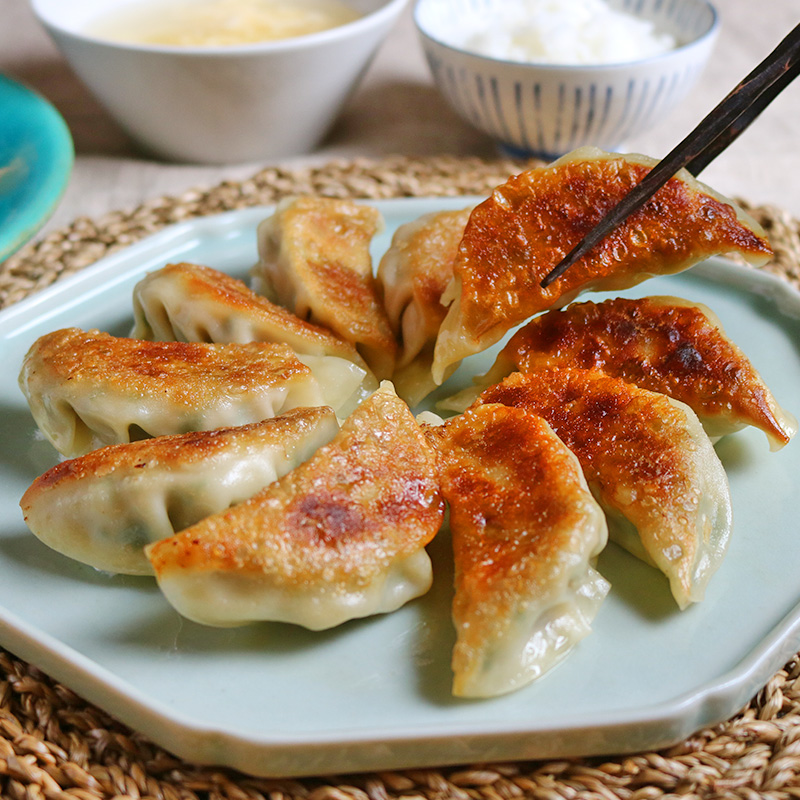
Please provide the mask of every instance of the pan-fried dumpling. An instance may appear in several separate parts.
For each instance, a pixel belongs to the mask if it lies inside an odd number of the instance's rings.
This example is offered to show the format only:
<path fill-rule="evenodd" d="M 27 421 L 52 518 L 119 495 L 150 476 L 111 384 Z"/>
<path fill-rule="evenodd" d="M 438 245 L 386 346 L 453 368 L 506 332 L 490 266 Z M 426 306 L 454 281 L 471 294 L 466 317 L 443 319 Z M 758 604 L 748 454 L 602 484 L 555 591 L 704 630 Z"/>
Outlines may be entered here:
<path fill-rule="evenodd" d="M 147 437 L 241 425 L 278 415 L 293 408 L 326 405 L 323 394 L 310 368 L 300 362 L 288 346 L 262 343 L 232 344 L 156 342 L 114 337 L 101 331 L 72 328 L 55 331 L 38 338 L 24 358 L 19 381 L 34 418 L 42 433 L 63 456 L 76 457 L 102 445 L 123 443 Z"/>
<path fill-rule="evenodd" d="M 321 326 L 302 320 L 284 308 L 255 293 L 244 282 L 225 273 L 202 265 L 183 262 L 169 265 L 148 274 L 135 286 L 133 294 L 134 324 L 131 337 L 156 341 L 182 341 L 224 343 L 266 342 L 287 344 L 298 354 L 337 356 L 367 367 L 354 346 Z"/>
<path fill-rule="evenodd" d="M 271 342 L 289 345 L 302 360 L 304 356 L 333 357 L 351 362 L 363 371 L 352 371 L 355 376 L 363 374 L 360 390 L 364 398 L 377 388 L 377 383 L 356 348 L 324 327 L 302 320 L 284 308 L 255 293 L 242 281 L 220 271 L 204 266 L 183 262 L 166 266 L 149 274 L 136 285 L 133 295 L 134 321 L 131 337 L 160 341 L 195 341 L 219 343 Z"/>
<path fill-rule="evenodd" d="M 614 298 L 599 303 L 585 302 L 541 314 L 513 335 L 498 357 L 490 372 L 478 382 L 484 385 L 494 384 L 513 371 L 529 372 L 558 367 L 596 368 L 644 388 L 664 393 L 689 405 L 698 416 L 707 433 L 714 439 L 752 424 L 765 432 L 773 450 L 784 446 L 797 431 L 797 421 L 781 408 L 747 357 L 727 336 L 718 317 L 705 305 L 670 296 L 653 296 L 639 299 Z"/>
<path fill-rule="evenodd" d="M 453 265 L 471 208 L 432 212 L 399 227 L 394 233 L 391 244 L 379 263 L 377 278 L 384 300 L 384 304 L 393 332 L 401 346 L 392 380 L 398 393 L 413 407 L 437 387 L 431 374 L 435 341 L 447 311 L 440 298 L 453 276 Z"/>
<path fill-rule="evenodd" d="M 526 409 L 543 416 L 580 461 L 590 488 L 607 515 L 610 537 L 635 555 L 656 566 L 668 577 L 671 591 L 681 609 L 702 599 L 707 582 L 721 563 L 729 541 L 732 523 L 730 494 L 725 470 L 694 412 L 689 407 L 662 394 L 640 388 L 597 370 L 564 369 L 514 374 L 482 393 L 478 403 L 501 403 Z"/>
<path fill-rule="evenodd" d="M 762 228 L 742 210 L 682 170 L 593 250 L 545 289 L 539 283 L 584 236 L 658 162 L 644 156 L 610 154 L 589 146 L 566 155 L 546 167 L 533 169 L 512 177 L 474 210 L 467 224 L 454 267 L 454 278 L 442 299 L 450 306 L 436 343 L 433 376 L 439 384 L 463 358 L 498 342 L 507 331 L 545 309 L 564 306 L 585 290 L 622 290 L 655 275 L 677 273 L 712 255 L 735 252 L 757 266 L 766 262 L 772 253 Z"/>
<path fill-rule="evenodd" d="M 320 197 L 300 197 L 281 200 L 273 214 L 258 225 L 258 246 L 259 260 L 252 271 L 254 288 L 300 317 L 325 326 L 355 346 L 378 378 L 388 378 L 392 373 L 397 345 L 381 302 L 373 273 L 370 249 L 371 240 L 382 227 L 382 218 L 376 209 L 350 200 Z"/>
<path fill-rule="evenodd" d="M 590 493 L 577 459 L 542 418 L 522 409 L 492 403 L 476 407 L 432 430 L 431 437 L 438 445 L 443 496 L 449 505 L 455 567 L 455 593 L 452 612 L 457 634 L 452 660 L 454 676 L 453 694 L 463 697 L 488 697 L 512 691 L 532 681 L 561 661 L 590 630 L 590 626 L 610 586 L 591 564 L 607 543 L 607 528 L 603 512 Z"/>
<path fill-rule="evenodd" d="M 383 386 L 345 421 L 338 436 L 303 464 L 250 499 L 146 549 L 165 598 L 182 614 L 204 624 L 227 626 L 262 620 L 291 622 L 319 631 L 355 618 L 392 611 L 428 590 L 432 579 L 431 562 L 424 548 L 442 524 L 443 512 L 434 451 L 408 409 L 389 386 Z"/>
<path fill-rule="evenodd" d="M 110 445 L 59 464 L 35 480 L 19 502 L 30 530 L 44 543 L 63 554 L 101 570 L 129 574 L 152 574 L 152 568 L 144 553 L 144 545 L 170 536 L 253 495 L 304 461 L 336 435 L 338 426 L 335 414 L 328 406 L 296 409 L 274 418 L 238 427 L 163 436 L 119 445 Z"/>
<path fill-rule="evenodd" d="M 134 326 L 131 336 L 147 340 L 228 343 L 270 342 L 289 345 L 300 360 L 312 369 L 320 384 L 326 402 L 344 417 L 377 388 L 376 380 L 354 346 L 324 328 L 300 319 L 282 307 L 251 291 L 245 283 L 226 274 L 201 265 L 181 263 L 169 265 L 146 276 L 133 288 Z"/>

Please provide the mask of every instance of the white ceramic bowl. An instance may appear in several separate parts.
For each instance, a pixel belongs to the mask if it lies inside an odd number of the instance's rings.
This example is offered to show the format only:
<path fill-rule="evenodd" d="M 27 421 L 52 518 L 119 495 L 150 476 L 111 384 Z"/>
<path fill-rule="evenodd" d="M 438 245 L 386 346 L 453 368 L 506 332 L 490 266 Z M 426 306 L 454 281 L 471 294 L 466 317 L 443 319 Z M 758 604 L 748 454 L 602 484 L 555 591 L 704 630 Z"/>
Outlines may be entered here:
<path fill-rule="evenodd" d="M 146 150 L 170 160 L 212 163 L 234 163 L 284 157 L 309 152 L 323 138 L 403 8 L 407 0 L 346 0 L 364 15 L 353 22 L 315 34 L 278 41 L 229 47 L 178 47 L 139 45 L 100 39 L 85 32 L 88 24 L 131 0 L 32 0 L 33 10 L 62 51 L 72 68 L 129 135 Z"/>
<path fill-rule="evenodd" d="M 711 51 L 719 28 L 717 13 L 707 0 L 610 0 L 610 5 L 655 23 L 656 31 L 672 34 L 680 45 L 667 53 L 635 62 L 593 66 L 559 65 L 515 62 L 479 55 L 449 44 L 454 22 L 468 15 L 478 15 L 487 27 L 492 24 L 493 10 L 509 0 L 418 0 L 413 16 L 436 84 L 453 109 L 464 119 L 493 138 L 504 152 L 519 157 L 538 156 L 549 160 L 588 143 L 613 152 L 630 137 L 655 125 L 684 98 L 701 73 Z"/>

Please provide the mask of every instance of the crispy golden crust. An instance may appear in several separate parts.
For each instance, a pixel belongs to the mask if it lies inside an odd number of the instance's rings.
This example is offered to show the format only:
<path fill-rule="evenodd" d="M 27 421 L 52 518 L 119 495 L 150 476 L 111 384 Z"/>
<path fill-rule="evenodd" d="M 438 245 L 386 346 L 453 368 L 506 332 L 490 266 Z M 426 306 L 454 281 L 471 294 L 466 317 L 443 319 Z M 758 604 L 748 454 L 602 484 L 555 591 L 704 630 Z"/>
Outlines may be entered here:
<path fill-rule="evenodd" d="M 22 371 L 25 380 L 30 381 L 36 377 L 71 385 L 73 393 L 80 387 L 117 386 L 128 395 L 157 396 L 177 406 L 197 408 L 226 394 L 232 397 L 310 374 L 309 368 L 300 362 L 287 345 L 259 343 L 245 344 L 218 344 L 150 341 L 115 337 L 97 330 L 85 332 L 75 328 L 57 330 L 39 338 L 26 356 Z"/>
<path fill-rule="evenodd" d="M 625 278 L 675 272 L 712 255 L 734 251 L 761 263 L 772 253 L 764 234 L 742 221 L 734 208 L 685 173 L 669 181 L 656 195 L 554 283 L 543 290 L 539 282 L 582 238 L 605 215 L 645 176 L 655 162 L 641 157 L 606 156 L 575 160 L 566 157 L 550 166 L 527 171 L 511 178 L 474 210 L 467 224 L 454 270 L 461 283 L 460 310 L 463 328 L 477 338 L 499 327 L 503 331 L 583 288 L 611 275 L 625 286 Z"/>
<path fill-rule="evenodd" d="M 311 319 L 327 326 L 348 341 L 354 343 L 379 377 L 390 376 L 397 346 L 380 299 L 373 273 L 369 249 L 371 241 L 380 226 L 380 217 L 376 209 L 344 199 L 299 197 L 280 212 L 281 245 L 294 273 L 299 276 L 310 301 Z"/>
<path fill-rule="evenodd" d="M 599 303 L 578 303 L 560 311 L 550 311 L 537 317 L 514 335 L 499 356 L 499 361 L 511 363 L 521 373 L 559 367 L 597 368 L 644 388 L 663 393 L 688 404 L 701 416 L 743 418 L 785 444 L 793 434 L 776 416 L 776 403 L 770 392 L 743 352 L 726 337 L 707 308 L 671 297 L 648 297 L 639 299 L 616 298 Z"/>
<path fill-rule="evenodd" d="M 246 425 L 156 437 L 123 444 L 105 446 L 79 457 L 59 463 L 34 480 L 19 502 L 23 510 L 27 509 L 51 488 L 77 483 L 86 478 L 100 478 L 114 473 L 121 469 L 137 469 L 144 473 L 151 470 L 178 469 L 196 463 L 207 462 L 235 441 L 245 442 L 254 447 L 283 444 L 290 440 L 302 440 L 308 431 L 314 430 L 322 419 L 333 414 L 329 407 L 318 407 L 293 409 L 277 417 Z"/>
<path fill-rule="evenodd" d="M 686 406 L 678 407 L 667 396 L 639 388 L 598 370 L 557 369 L 528 374 L 516 373 L 482 393 L 477 403 L 501 403 L 526 409 L 543 416 L 578 459 L 588 482 L 602 506 L 630 521 L 638 530 L 649 558 L 668 574 L 674 573 L 673 591 L 682 606 L 692 598 L 697 557 L 705 545 L 718 549 L 711 538 L 717 534 L 699 511 L 705 508 L 708 492 L 720 493 L 723 501 L 727 495 L 727 484 L 719 486 L 714 481 L 724 481 L 724 470 L 715 462 L 709 478 L 703 481 L 701 448 L 708 447 L 708 458 L 716 458 L 696 418 L 693 425 L 687 423 Z M 729 509 L 724 503 L 710 512 L 719 516 L 723 538 L 727 541 Z"/>
<path fill-rule="evenodd" d="M 465 226 L 472 209 L 465 209 L 454 211 L 446 211 L 438 214 L 408 242 L 409 270 L 413 277 L 413 289 L 415 297 L 428 314 L 428 331 L 434 335 L 447 312 L 441 302 L 441 297 L 453 274 L 453 267 Z"/>
<path fill-rule="evenodd" d="M 512 690 L 534 679 L 555 664 L 588 630 L 588 625 L 609 586 L 591 567 L 591 561 L 606 544 L 607 532 L 603 513 L 590 494 L 578 462 L 544 419 L 523 409 L 485 403 L 447 422 L 437 433 L 442 491 L 449 505 L 455 568 L 455 593 L 451 612 L 458 636 L 452 657 L 454 695 L 463 696 L 488 696 Z"/>
<path fill-rule="evenodd" d="M 689 487 L 681 471 L 680 446 L 689 446 L 683 435 L 683 416 L 665 397 L 639 388 L 597 370 L 556 369 L 530 374 L 515 373 L 482 393 L 478 403 L 500 403 L 527 409 L 544 417 L 580 461 L 589 482 L 599 483 L 607 494 L 614 495 L 618 481 L 638 486 L 640 492 L 652 498 L 655 504 L 669 502 L 682 483 Z"/>
<path fill-rule="evenodd" d="M 284 308 L 253 292 L 244 282 L 224 273 L 202 265 L 181 262 L 176 264 L 169 264 L 144 280 L 154 279 L 162 276 L 182 284 L 185 288 L 185 295 L 191 302 L 208 301 L 233 314 L 241 314 L 253 320 L 254 328 L 258 330 L 280 330 L 284 336 L 303 340 L 308 353 L 320 352 L 344 358 L 357 363 L 361 361 L 354 346 L 334 334 L 326 328 L 301 319 Z M 277 342 L 275 337 L 263 340 Z M 288 343 L 289 338 L 280 340 Z"/>
<path fill-rule="evenodd" d="M 424 314 L 425 333 L 429 337 L 435 337 L 447 311 L 441 300 L 442 295 L 453 275 L 453 267 L 460 243 L 471 209 L 439 212 L 433 215 L 399 246 L 401 251 L 400 255 L 405 261 L 403 272 L 410 277 L 412 297 Z"/>
<path fill-rule="evenodd" d="M 439 433 L 438 450 L 440 454 L 442 492 L 450 507 L 450 519 L 456 568 L 456 606 L 461 608 L 495 594 L 501 588 L 497 581 L 503 580 L 502 592 L 507 599 L 496 601 L 496 607 L 511 605 L 514 597 L 530 597 L 541 577 L 548 574 L 576 528 L 581 524 L 588 499 L 575 458 L 553 432 L 544 419 L 521 408 L 507 407 L 501 404 L 487 404 L 472 409 L 448 422 Z"/>
<path fill-rule="evenodd" d="M 336 439 L 295 470 L 248 501 L 210 518 L 148 549 L 148 555 L 158 578 L 179 571 L 193 572 L 214 571 L 265 575 L 273 584 L 288 587 L 342 581 L 351 586 L 366 586 L 393 561 L 412 554 L 432 539 L 442 522 L 443 508 L 436 471 L 436 456 L 404 403 L 390 393 L 378 391 L 348 418 Z"/>
<path fill-rule="evenodd" d="M 442 297 L 453 276 L 453 265 L 471 208 L 428 213 L 399 227 L 393 236 L 392 244 L 380 261 L 377 278 L 390 323 L 400 345 L 396 366 L 391 378 L 398 393 L 413 407 L 436 387 L 431 372 L 436 339 L 447 312 Z"/>
<path fill-rule="evenodd" d="M 251 291 L 244 282 L 224 273 L 206 266 L 183 262 L 168 265 L 149 276 L 161 275 L 170 276 L 181 281 L 186 287 L 186 294 L 194 298 L 209 297 L 222 305 L 239 311 L 252 309 L 254 313 L 262 313 L 269 319 L 275 318 L 289 325 L 294 325 L 295 321 L 302 323 L 298 327 L 305 328 L 308 324 L 300 320 L 285 309 L 270 302 L 266 298 Z M 327 333 L 322 329 L 317 329 L 322 334 Z"/>

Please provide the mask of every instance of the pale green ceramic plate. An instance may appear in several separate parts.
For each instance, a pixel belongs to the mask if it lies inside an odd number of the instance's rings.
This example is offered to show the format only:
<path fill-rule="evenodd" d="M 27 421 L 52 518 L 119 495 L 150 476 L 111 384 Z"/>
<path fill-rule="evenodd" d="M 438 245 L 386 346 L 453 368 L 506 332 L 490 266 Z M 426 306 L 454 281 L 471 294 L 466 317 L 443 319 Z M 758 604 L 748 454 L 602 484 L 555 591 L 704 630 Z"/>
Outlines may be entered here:
<path fill-rule="evenodd" d="M 42 97 L 19 83 L 4 75 L 0 75 L 0 262 L 5 259 L 36 234 L 52 213 L 64 192 L 73 165 L 73 144 L 67 125 L 56 109 Z"/>
<path fill-rule="evenodd" d="M 47 289 L 0 314 L 0 638 L 0 643 L 180 756 L 195 762 L 216 762 L 263 775 L 316 775 L 335 772 L 630 752 L 665 746 L 735 713 L 800 647 L 800 440 L 772 454 L 763 435 L 750 429 L 724 440 L 716 446 L 730 476 L 736 528 L 727 558 L 712 580 L 704 603 L 679 613 L 660 574 L 610 545 L 598 565 L 613 587 L 595 622 L 594 630 L 556 670 L 521 691 L 490 701 L 460 701 L 451 697 L 449 660 L 454 637 L 449 617 L 451 576 L 446 535 L 431 545 L 437 576 L 432 592 L 393 614 L 355 622 L 319 634 L 280 624 L 262 624 L 234 630 L 208 629 L 181 619 L 162 598 L 152 579 L 103 575 L 48 550 L 26 530 L 17 501 L 33 479 L 56 461 L 56 453 L 37 433 L 15 379 L 24 353 L 39 335 L 68 324 L 126 334 L 131 326 L 131 289 L 144 273 L 169 261 L 193 260 L 243 276 L 256 258 L 255 226 L 269 211 L 259 208 L 186 223 L 169 229 Z M 789 410 L 800 412 L 800 295 L 779 280 L 715 260 L 679 277 L 651 280 L 630 294 L 677 294 L 711 305 Z M 464 205 L 466 200 L 392 200 L 379 204 L 388 223 L 374 250 L 381 253 L 397 225 L 434 209 Z M 457 384 L 492 360 L 491 354 L 473 358 L 452 381 Z"/>

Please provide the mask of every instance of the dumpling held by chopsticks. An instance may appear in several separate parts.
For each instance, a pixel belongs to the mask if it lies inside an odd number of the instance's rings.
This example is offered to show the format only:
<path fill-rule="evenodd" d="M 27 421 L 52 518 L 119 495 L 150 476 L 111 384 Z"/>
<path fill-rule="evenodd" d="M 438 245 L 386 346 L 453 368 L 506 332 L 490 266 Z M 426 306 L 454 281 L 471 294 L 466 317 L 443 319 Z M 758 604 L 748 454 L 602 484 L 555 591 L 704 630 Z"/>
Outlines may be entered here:
<path fill-rule="evenodd" d="M 731 202 L 694 179 L 687 171 L 681 171 L 584 258 L 575 264 L 558 280 L 543 288 L 539 283 L 585 235 L 658 163 L 646 156 L 609 154 L 595 148 L 581 148 L 542 168 L 529 170 L 509 179 L 473 210 L 465 230 L 454 266 L 454 276 L 441 300 L 450 307 L 436 339 L 432 375 L 439 385 L 464 357 L 480 352 L 500 340 L 508 330 L 543 310 L 564 306 L 582 292 L 592 290 L 617 290 L 633 286 L 654 275 L 677 273 L 713 255 L 735 252 L 757 266 L 766 262 L 772 253 L 761 226 Z"/>

